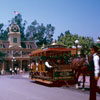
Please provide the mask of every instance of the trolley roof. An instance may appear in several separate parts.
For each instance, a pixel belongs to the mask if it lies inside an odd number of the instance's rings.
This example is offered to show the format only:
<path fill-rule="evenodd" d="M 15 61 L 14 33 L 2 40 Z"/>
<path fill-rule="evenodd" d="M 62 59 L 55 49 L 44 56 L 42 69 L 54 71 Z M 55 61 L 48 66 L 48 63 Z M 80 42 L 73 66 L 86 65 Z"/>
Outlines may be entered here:
<path fill-rule="evenodd" d="M 67 54 L 74 52 L 76 52 L 76 49 L 70 48 L 66 48 L 65 46 L 61 45 L 49 45 L 51 46 L 47 46 L 46 48 L 39 49 L 34 51 L 29 55 L 32 56 L 47 56 L 58 55 L 66 53 Z"/>

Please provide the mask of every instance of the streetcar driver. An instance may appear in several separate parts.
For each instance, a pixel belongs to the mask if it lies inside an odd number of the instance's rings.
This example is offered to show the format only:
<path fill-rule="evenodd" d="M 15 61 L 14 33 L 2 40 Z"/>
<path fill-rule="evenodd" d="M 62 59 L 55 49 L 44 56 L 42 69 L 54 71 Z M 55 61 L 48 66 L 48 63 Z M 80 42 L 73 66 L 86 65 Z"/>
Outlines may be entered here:
<path fill-rule="evenodd" d="M 49 71 L 54 67 L 50 65 L 50 58 L 47 58 L 46 62 L 45 63 L 45 67 L 46 71 Z"/>

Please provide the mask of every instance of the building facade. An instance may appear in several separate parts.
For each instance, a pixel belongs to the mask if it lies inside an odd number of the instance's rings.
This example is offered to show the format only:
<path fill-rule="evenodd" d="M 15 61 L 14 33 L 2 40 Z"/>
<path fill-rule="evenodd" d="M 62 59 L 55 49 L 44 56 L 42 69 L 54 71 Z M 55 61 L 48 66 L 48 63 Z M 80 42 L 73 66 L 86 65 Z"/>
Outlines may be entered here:
<path fill-rule="evenodd" d="M 22 70 L 24 69 L 27 70 L 28 68 L 29 62 L 30 64 L 30 59 L 29 55 L 32 51 L 36 49 L 37 47 L 34 41 L 21 41 L 21 37 L 20 37 L 21 35 L 19 26 L 16 24 L 12 24 L 9 29 L 8 38 L 8 40 L 6 41 L 0 40 L 0 52 L 4 52 L 6 54 L 5 59 L 5 63 L 4 61 L 2 65 L 0 65 L 0 70 L 10 71 L 9 70 L 10 68 L 14 69 L 16 67 Z"/>

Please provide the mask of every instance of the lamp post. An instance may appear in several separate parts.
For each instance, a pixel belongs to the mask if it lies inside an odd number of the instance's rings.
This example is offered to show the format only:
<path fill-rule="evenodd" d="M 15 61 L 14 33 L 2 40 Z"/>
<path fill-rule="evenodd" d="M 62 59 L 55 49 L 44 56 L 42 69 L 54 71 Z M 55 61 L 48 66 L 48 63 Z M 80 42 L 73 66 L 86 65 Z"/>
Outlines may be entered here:
<path fill-rule="evenodd" d="M 83 47 L 80 45 L 77 46 L 77 47 L 79 50 L 78 51 L 78 55 L 80 55 L 80 49 Z"/>
<path fill-rule="evenodd" d="M 98 43 L 100 43 L 100 37 L 98 37 L 97 42 Z"/>
<path fill-rule="evenodd" d="M 76 51 L 76 55 L 78 55 L 78 48 L 79 40 L 75 40 Z"/>
<path fill-rule="evenodd" d="M 99 51 L 100 54 L 100 37 L 98 37 L 96 45 L 98 47 Z"/>
<path fill-rule="evenodd" d="M 82 48 L 81 44 L 80 46 L 79 44 L 79 40 L 75 40 L 75 46 L 72 46 L 72 48 L 76 48 L 76 55 L 80 55 L 80 51 L 78 49 Z"/>

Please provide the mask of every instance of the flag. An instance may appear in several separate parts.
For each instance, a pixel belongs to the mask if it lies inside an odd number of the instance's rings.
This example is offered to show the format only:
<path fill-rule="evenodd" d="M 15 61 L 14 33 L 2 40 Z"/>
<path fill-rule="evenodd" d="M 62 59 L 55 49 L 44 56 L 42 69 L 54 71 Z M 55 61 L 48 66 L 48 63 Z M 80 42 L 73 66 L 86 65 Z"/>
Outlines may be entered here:
<path fill-rule="evenodd" d="M 14 11 L 15 16 L 16 15 L 20 13 L 18 11 Z"/>

